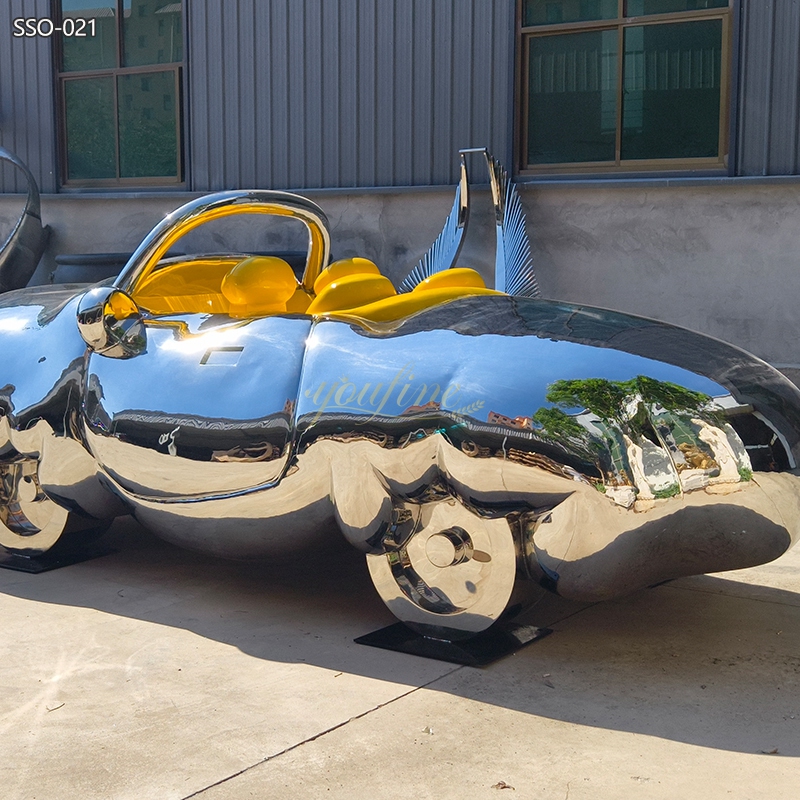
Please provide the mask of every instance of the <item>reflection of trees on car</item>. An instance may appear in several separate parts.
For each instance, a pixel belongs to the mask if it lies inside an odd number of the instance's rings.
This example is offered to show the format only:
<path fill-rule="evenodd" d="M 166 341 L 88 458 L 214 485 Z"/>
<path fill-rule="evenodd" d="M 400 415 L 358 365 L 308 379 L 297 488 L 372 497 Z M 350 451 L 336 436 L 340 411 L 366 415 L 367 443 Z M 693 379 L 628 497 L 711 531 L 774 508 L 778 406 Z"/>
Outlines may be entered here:
<path fill-rule="evenodd" d="M 600 378 L 580 380 L 559 380 L 549 386 L 546 397 L 548 401 L 562 408 L 584 408 L 607 422 L 615 422 L 624 428 L 634 424 L 639 415 L 639 408 L 632 416 L 629 410 L 632 401 L 637 399 L 651 407 L 657 405 L 668 411 L 684 411 L 699 413 L 713 399 L 707 395 L 690 390 L 669 382 L 656 380 L 642 375 L 628 381 L 611 381 Z"/>
<path fill-rule="evenodd" d="M 746 451 L 722 412 L 713 408 L 711 396 L 675 384 L 641 375 L 627 381 L 613 381 L 602 378 L 556 381 L 547 388 L 546 399 L 555 407 L 540 409 L 531 416 L 534 424 L 547 434 L 593 455 L 603 474 L 606 487 L 632 486 L 639 498 L 664 498 L 707 485 L 713 479 L 727 482 L 748 481 L 752 474 Z M 623 498 L 624 505 L 632 501 L 634 497 L 630 493 Z M 573 416 L 563 409 L 583 412 Z"/>

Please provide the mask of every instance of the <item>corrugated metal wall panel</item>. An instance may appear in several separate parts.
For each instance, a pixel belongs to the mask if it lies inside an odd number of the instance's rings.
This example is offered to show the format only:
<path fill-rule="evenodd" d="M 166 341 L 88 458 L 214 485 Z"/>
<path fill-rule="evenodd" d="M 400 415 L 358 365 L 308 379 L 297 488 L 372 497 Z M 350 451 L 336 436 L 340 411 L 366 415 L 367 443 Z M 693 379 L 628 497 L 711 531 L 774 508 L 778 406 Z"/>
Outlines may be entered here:
<path fill-rule="evenodd" d="M 800 42 L 800 0 L 742 0 L 741 22 L 738 151 L 737 173 L 741 175 L 783 175 L 800 173 Z"/>
<path fill-rule="evenodd" d="M 13 152 L 27 164 L 36 178 L 42 192 L 56 191 L 56 156 L 53 84 L 50 38 L 13 38 L 12 20 L 19 17 L 50 17 L 49 0 L 8 0 L 0 5 L 0 144 Z M 26 181 L 15 168 L 5 166 L 0 168 L 0 192 L 27 192 Z"/>
<path fill-rule="evenodd" d="M 768 170 L 770 174 L 796 174 L 798 170 L 798 92 L 800 88 L 800 2 L 795 0 L 781 2 L 776 9 L 774 43 L 772 66 L 772 106 L 770 110 L 770 133 Z"/>
<path fill-rule="evenodd" d="M 486 144 L 510 166 L 513 113 L 514 0 L 242 0 L 224 4 L 216 0 L 190 0 L 186 5 L 188 40 L 188 84 L 190 189 L 207 190 L 241 186 L 293 188 L 450 184 L 457 179 L 457 147 Z M 743 175 L 800 174 L 800 0 L 740 0 L 741 28 L 739 67 L 736 173 Z M 48 17 L 49 0 L 8 0 L 0 5 L 0 142 L 28 162 L 43 192 L 58 191 L 52 39 L 11 37 L 14 17 Z M 25 188 L 14 170 L 4 166 L 0 171 L 1 191 L 21 191 Z"/>
<path fill-rule="evenodd" d="M 431 148 L 424 146 L 429 142 L 433 128 L 434 109 L 433 105 L 432 86 L 434 45 L 433 8 L 434 0 L 417 0 L 413 5 L 413 23 L 412 44 L 413 48 L 410 66 L 410 73 L 412 77 L 413 94 L 411 119 L 412 125 L 412 181 L 421 184 L 432 183 L 434 178 L 431 174 L 432 154 Z"/>
<path fill-rule="evenodd" d="M 223 4 L 215 0 L 193 0 L 188 9 L 191 173 L 191 188 L 203 190 L 249 186 L 268 188 L 299 188 L 450 184 L 457 179 L 457 148 L 485 144 L 510 165 L 510 132 L 513 121 L 511 73 L 515 0 L 245 0 Z"/>

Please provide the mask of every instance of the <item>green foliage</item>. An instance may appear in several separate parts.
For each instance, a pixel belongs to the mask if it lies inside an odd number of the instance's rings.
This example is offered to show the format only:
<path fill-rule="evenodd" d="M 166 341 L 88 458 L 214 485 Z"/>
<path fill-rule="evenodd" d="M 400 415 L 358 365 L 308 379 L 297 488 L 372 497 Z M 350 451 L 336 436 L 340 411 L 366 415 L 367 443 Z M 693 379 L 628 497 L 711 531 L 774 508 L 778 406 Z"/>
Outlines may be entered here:
<path fill-rule="evenodd" d="M 687 389 L 671 382 L 660 381 L 640 375 L 633 381 L 626 382 L 635 385 L 644 401 L 651 404 L 657 403 L 667 410 L 672 411 L 698 411 L 705 405 L 711 401 L 711 397 L 705 394 Z"/>
<path fill-rule="evenodd" d="M 550 385 L 546 397 L 548 401 L 563 408 L 585 408 L 604 420 L 622 423 L 625 413 L 625 405 L 638 394 L 649 405 L 660 404 L 665 410 L 699 412 L 711 399 L 708 395 L 690 390 L 669 382 L 660 381 L 641 375 L 629 381 L 611 381 L 600 378 L 593 378 L 581 380 L 559 380 Z M 638 422 L 643 424 L 643 420 L 633 420 L 634 425 Z M 640 415 L 646 413 L 641 408 Z"/>
<path fill-rule="evenodd" d="M 581 380 L 560 380 L 551 384 L 546 395 L 547 400 L 557 406 L 564 408 L 585 408 L 604 420 L 614 420 L 621 421 L 627 394 L 626 388 L 621 382 L 614 382 L 599 378 Z"/>
<path fill-rule="evenodd" d="M 676 496 L 682 492 L 679 484 L 675 483 L 664 489 L 658 490 L 653 492 L 655 499 L 664 499 Z"/>
<path fill-rule="evenodd" d="M 560 409 L 556 408 L 541 408 L 532 415 L 532 421 L 547 433 L 555 438 L 569 437 L 583 439 L 587 438 L 587 430 L 573 418 Z"/>
<path fill-rule="evenodd" d="M 751 469 L 744 467 L 739 467 L 738 472 L 740 477 L 743 482 L 748 482 L 752 480 L 753 474 Z"/>

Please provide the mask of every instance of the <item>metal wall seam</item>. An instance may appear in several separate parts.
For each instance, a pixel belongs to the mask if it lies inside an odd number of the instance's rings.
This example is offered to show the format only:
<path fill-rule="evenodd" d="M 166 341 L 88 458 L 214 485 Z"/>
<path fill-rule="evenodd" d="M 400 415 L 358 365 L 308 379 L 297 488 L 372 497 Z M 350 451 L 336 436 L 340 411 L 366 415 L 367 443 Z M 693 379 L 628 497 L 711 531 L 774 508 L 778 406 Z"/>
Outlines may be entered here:
<path fill-rule="evenodd" d="M 48 0 L 13 0 L 5 4 L 0 35 L 0 144 L 13 152 L 29 166 L 42 192 L 55 192 L 57 188 L 56 175 L 56 127 L 51 46 L 51 39 L 47 37 L 13 37 L 12 21 L 16 18 L 50 18 L 50 6 Z M 7 165 L 0 169 L 0 192 L 27 192 L 26 180 L 16 169 Z"/>
<path fill-rule="evenodd" d="M 307 0 L 303 19 L 304 65 L 303 81 L 304 115 L 304 124 L 302 130 L 304 134 L 303 162 L 304 170 L 302 177 L 304 185 L 323 185 L 322 153 L 323 129 L 323 34 L 322 17 L 323 0 Z"/>
<path fill-rule="evenodd" d="M 414 0 L 413 39 L 413 61 L 412 65 L 414 109 L 413 113 L 412 168 L 412 185 L 434 183 L 431 172 L 432 154 L 428 146 L 433 126 L 434 102 L 430 77 L 433 71 L 433 0 Z"/>
<path fill-rule="evenodd" d="M 774 76 L 775 54 L 775 0 L 768 0 L 768 42 L 765 54 L 766 69 L 764 75 L 764 101 L 766 105 L 761 145 L 762 154 L 761 169 L 763 175 L 769 174 L 770 151 L 769 153 L 772 94 Z"/>
<path fill-rule="evenodd" d="M 431 184 L 448 183 L 451 173 L 450 162 L 453 158 L 452 141 L 452 112 L 454 99 L 453 74 L 453 23 L 454 11 L 451 3 L 434 2 L 433 55 L 433 71 L 430 77 L 433 89 L 433 107 L 431 153 L 432 157 L 431 172 L 432 177 Z"/>
<path fill-rule="evenodd" d="M 340 44 L 341 40 L 340 7 L 338 3 L 323 3 L 321 11 L 321 24 L 322 28 L 321 43 L 321 64 L 320 135 L 321 141 L 320 160 L 321 185 L 338 185 L 341 180 L 340 158 L 341 150 L 342 121 L 340 117 L 339 87 L 340 83 Z"/>
<path fill-rule="evenodd" d="M 263 188 L 290 188 L 289 175 L 289 131 L 288 106 L 289 84 L 289 61 L 286 49 L 288 42 L 288 0 L 272 0 L 268 4 L 270 19 L 270 45 L 260 72 L 262 82 L 266 80 L 266 89 L 269 93 L 272 135 L 272 151 L 269 155 L 272 166 L 272 182 Z M 262 94 L 265 90 L 263 83 L 259 85 Z M 282 53 L 284 57 L 276 57 L 275 53 Z M 282 158 L 275 158 L 275 153 L 280 153 Z M 261 182 L 263 176 L 258 176 Z"/>
<path fill-rule="evenodd" d="M 413 82 L 414 44 L 413 36 L 414 14 L 414 3 L 395 3 L 394 23 L 395 41 L 393 66 L 396 79 L 394 95 L 395 133 L 394 140 L 392 173 L 395 182 L 401 185 L 411 185 L 413 181 L 414 105 Z"/>
<path fill-rule="evenodd" d="M 18 47 L 16 42 L 10 38 L 12 28 L 13 4 L 7 4 L 1 18 L 3 29 L 10 41 L 8 47 L 0 47 L 0 144 L 15 153 L 16 149 L 16 140 L 14 124 L 15 119 L 13 86 L 14 82 L 14 55 Z M 0 165 L 0 184 L 5 192 L 16 192 L 21 191 L 18 187 L 16 174 L 17 170 L 3 161 Z"/>
<path fill-rule="evenodd" d="M 374 133 L 375 170 L 373 176 L 373 182 L 377 185 L 387 185 L 395 180 L 395 160 L 397 112 L 395 105 L 395 95 L 398 84 L 403 78 L 397 73 L 395 61 L 399 43 L 396 32 L 394 11 L 397 3 L 378 3 L 375 8 L 375 49 L 374 56 L 375 118 L 372 126 Z"/>
<path fill-rule="evenodd" d="M 770 99 L 770 122 L 767 169 L 769 174 L 794 174 L 797 168 L 796 157 L 798 102 L 798 87 L 800 80 L 800 7 L 796 1 L 789 3 L 780 3 L 775 10 L 773 46 L 773 53 L 780 55 L 772 62 L 772 91 Z"/>
<path fill-rule="evenodd" d="M 800 11 L 797 0 L 742 0 L 743 6 L 740 54 L 739 121 L 737 137 L 738 159 L 737 174 L 745 176 L 798 174 L 800 170 L 800 27 Z"/>

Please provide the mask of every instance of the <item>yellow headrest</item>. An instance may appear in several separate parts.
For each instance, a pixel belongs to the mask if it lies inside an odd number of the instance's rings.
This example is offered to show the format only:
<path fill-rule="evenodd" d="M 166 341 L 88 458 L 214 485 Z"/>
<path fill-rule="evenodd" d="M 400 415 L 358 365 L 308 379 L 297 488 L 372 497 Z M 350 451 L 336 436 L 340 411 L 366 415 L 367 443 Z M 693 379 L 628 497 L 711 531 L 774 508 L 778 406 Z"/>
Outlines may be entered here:
<path fill-rule="evenodd" d="M 222 280 L 221 289 L 223 295 L 232 304 L 238 306 L 283 306 L 291 298 L 298 286 L 297 281 L 290 265 L 283 259 L 271 256 L 254 256 L 243 260 L 230 270 Z"/>
<path fill-rule="evenodd" d="M 412 290 L 413 292 L 459 287 L 482 288 L 486 288 L 484 280 L 478 272 L 472 269 L 466 268 L 452 268 L 437 273 L 422 281 Z"/>
<path fill-rule="evenodd" d="M 316 279 L 314 285 L 314 293 L 319 295 L 321 291 L 333 281 L 348 275 L 359 274 L 369 274 L 380 275 L 380 272 L 376 264 L 368 259 L 359 257 L 339 260 L 332 263 L 325 269 L 320 274 Z"/>
<path fill-rule="evenodd" d="M 306 311 L 310 314 L 315 314 L 350 309 L 394 296 L 396 292 L 391 282 L 384 276 L 367 273 L 346 275 L 331 282 L 320 291 Z"/>

